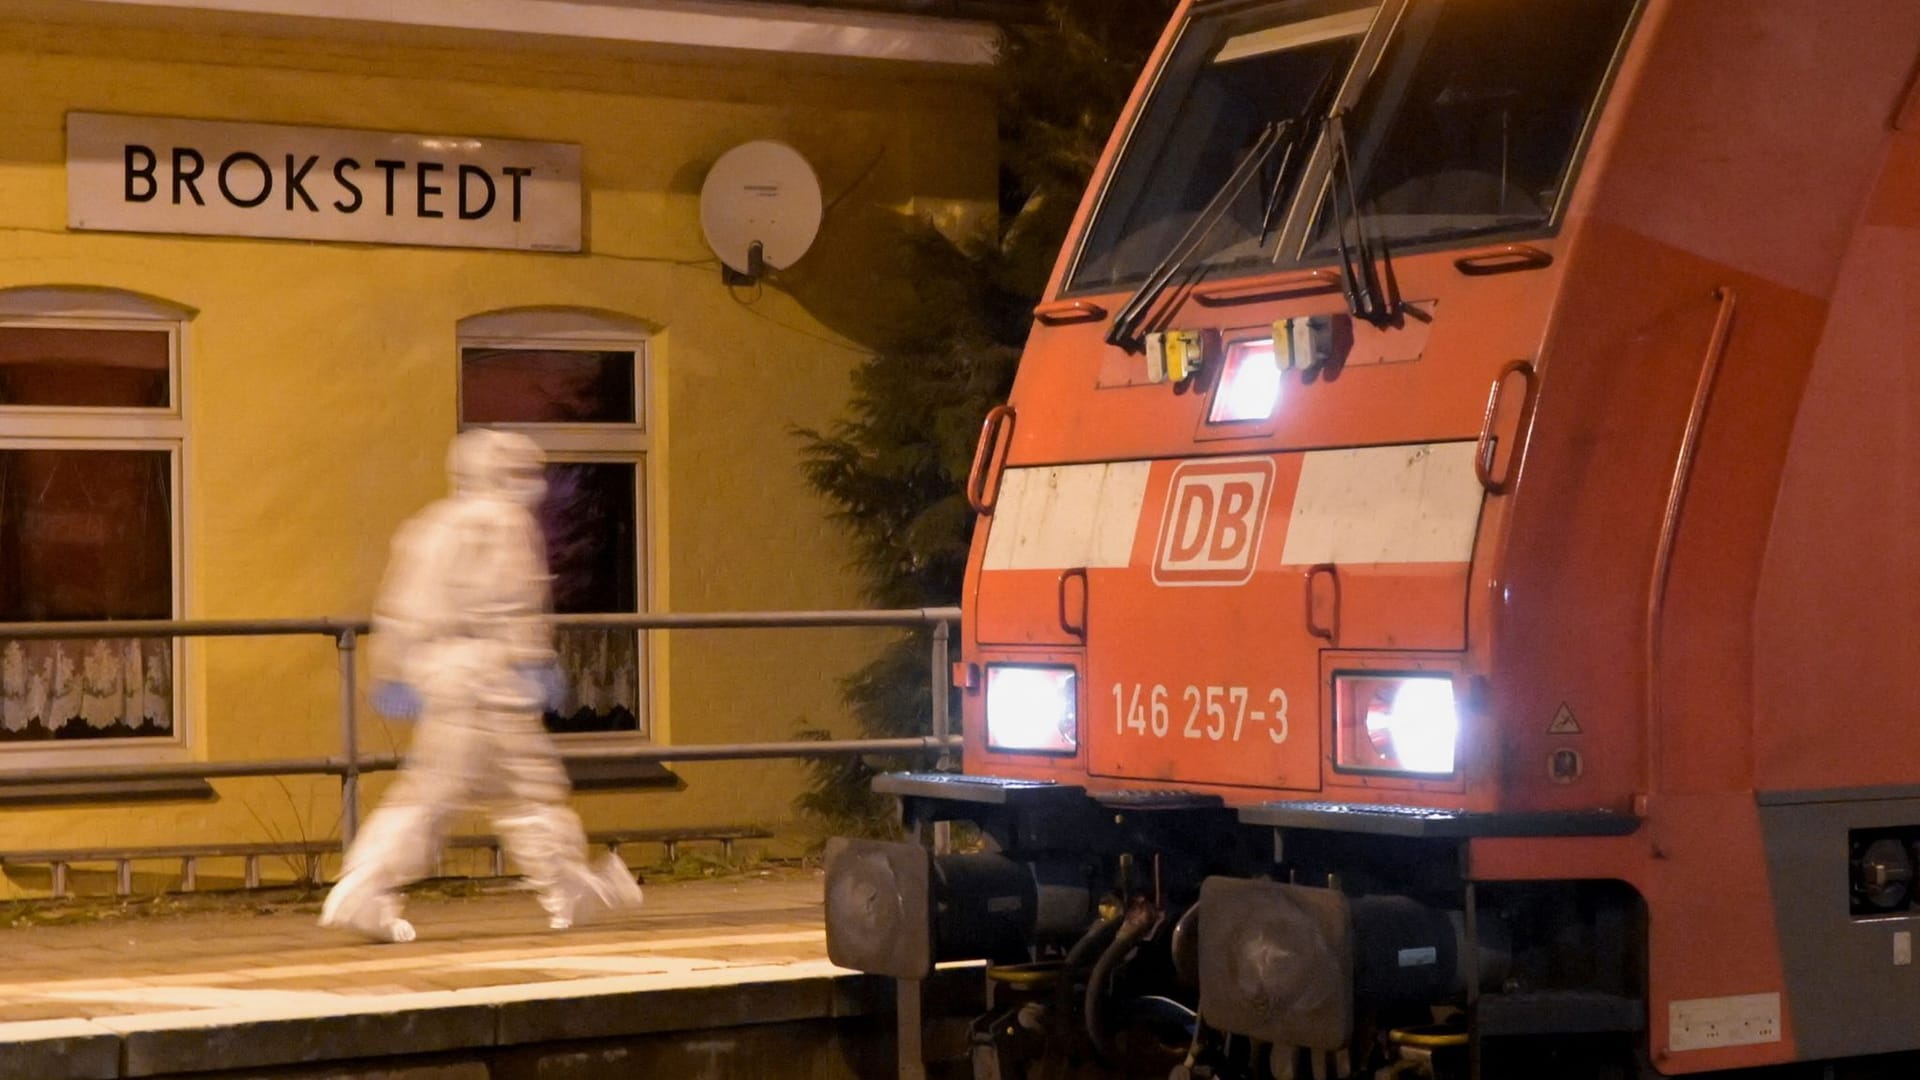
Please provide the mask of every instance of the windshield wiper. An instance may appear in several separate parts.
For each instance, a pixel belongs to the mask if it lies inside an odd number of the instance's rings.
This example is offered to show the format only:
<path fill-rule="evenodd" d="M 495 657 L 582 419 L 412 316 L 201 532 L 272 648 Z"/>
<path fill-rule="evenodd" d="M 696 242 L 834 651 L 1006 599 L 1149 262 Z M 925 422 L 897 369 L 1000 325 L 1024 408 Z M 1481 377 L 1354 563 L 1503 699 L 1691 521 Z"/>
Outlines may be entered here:
<path fill-rule="evenodd" d="M 1176 277 L 1187 271 L 1206 238 L 1280 145 L 1293 142 L 1286 137 L 1295 124 L 1290 118 L 1266 125 L 1241 162 L 1229 175 L 1166 256 L 1150 273 L 1117 314 L 1105 338 L 1107 343 L 1132 351 L 1140 348 L 1144 336 L 1138 330 L 1149 310 Z M 1272 214 L 1271 206 L 1264 208 L 1268 217 Z"/>
<path fill-rule="evenodd" d="M 1298 128 L 1286 142 L 1283 155 L 1269 181 L 1261 227 L 1260 248 L 1264 250 L 1294 189 L 1287 184 L 1288 172 L 1295 153 L 1308 143 L 1310 134 L 1303 126 L 1309 117 L 1322 117 L 1327 114 L 1329 100 L 1337 87 L 1337 79 L 1342 69 L 1337 65 L 1330 65 L 1311 95 L 1307 99 L 1307 105 L 1297 116 L 1286 121 L 1289 128 Z M 1277 248 L 1271 258 L 1276 262 L 1281 256 Z"/>
<path fill-rule="evenodd" d="M 1284 209 L 1289 189 L 1286 182 L 1292 160 L 1302 140 L 1297 138 L 1286 138 L 1284 142 L 1284 149 L 1266 185 L 1267 189 L 1260 230 L 1259 249 L 1264 250 L 1274 231 L 1279 215 Z M 1292 125 L 1294 121 L 1290 119 L 1282 122 L 1283 129 Z"/>
<path fill-rule="evenodd" d="M 1336 155 L 1333 164 L 1334 173 L 1330 201 L 1334 215 L 1343 291 L 1351 316 L 1378 326 L 1390 325 L 1397 314 L 1398 304 L 1388 296 L 1357 202 L 1356 186 L 1344 121 L 1345 110 L 1337 109 L 1329 113 L 1326 121 Z M 1348 235 L 1350 226 L 1355 236 L 1354 244 L 1349 245 Z M 1383 246 L 1381 260 L 1388 257 Z"/>

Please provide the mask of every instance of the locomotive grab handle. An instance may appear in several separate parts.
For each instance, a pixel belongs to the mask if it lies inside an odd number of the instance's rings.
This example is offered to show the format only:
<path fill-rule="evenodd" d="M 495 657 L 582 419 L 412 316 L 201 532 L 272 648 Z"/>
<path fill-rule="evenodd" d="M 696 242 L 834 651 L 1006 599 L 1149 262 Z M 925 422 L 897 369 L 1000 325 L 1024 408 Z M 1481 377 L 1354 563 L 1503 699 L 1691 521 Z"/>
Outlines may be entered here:
<path fill-rule="evenodd" d="M 1486 492 L 1496 495 L 1504 494 L 1513 480 L 1512 471 L 1518 461 L 1519 449 L 1517 433 L 1514 446 L 1508 451 L 1508 469 L 1496 478 L 1493 473 L 1494 458 L 1497 448 L 1493 430 L 1504 387 L 1510 376 L 1518 373 L 1526 386 L 1516 433 L 1524 431 L 1537 387 L 1537 376 L 1531 361 L 1517 359 L 1503 368 L 1492 384 L 1474 457 L 1475 474 Z"/>
<path fill-rule="evenodd" d="M 1341 603 L 1341 588 L 1337 565 L 1332 563 L 1322 563 L 1310 567 L 1305 574 L 1305 612 L 1306 626 L 1310 635 L 1323 639 L 1330 645 L 1337 645 Z M 1315 594 L 1314 586 L 1316 578 L 1322 574 L 1326 575 L 1332 586 L 1332 612 L 1327 624 L 1323 626 L 1317 621 L 1314 602 Z"/>
<path fill-rule="evenodd" d="M 1088 572 L 1086 567 L 1074 567 L 1060 571 L 1057 589 L 1057 608 L 1059 625 L 1065 633 L 1084 642 L 1087 634 L 1088 606 L 1090 599 Z M 1077 624 L 1069 621 L 1068 602 L 1068 581 L 1077 577 L 1081 583 L 1079 620 Z"/>
<path fill-rule="evenodd" d="M 1719 286 L 1713 294 L 1719 304 L 1675 462 L 1660 529 L 1649 586 L 1645 630 L 1646 709 L 1646 782 L 1651 791 L 1661 790 L 1661 673 L 1659 640 L 1672 555 L 1701 430 L 1727 344 L 1738 295 L 1731 286 Z"/>
<path fill-rule="evenodd" d="M 1302 272 L 1296 271 L 1259 277 L 1231 284 L 1194 289 L 1193 298 L 1203 306 L 1213 307 L 1254 302 L 1282 297 L 1336 291 L 1341 287 L 1339 275 L 1333 270 L 1321 268 Z"/>
<path fill-rule="evenodd" d="M 1033 309 L 1035 319 L 1048 326 L 1100 320 L 1107 315 L 1106 309 L 1100 305 L 1086 300 L 1067 300 L 1040 304 Z"/>
<path fill-rule="evenodd" d="M 1545 268 L 1553 263 L 1552 255 L 1538 248 L 1520 244 L 1508 244 L 1495 249 L 1465 254 L 1455 260 L 1456 269 L 1465 276 L 1484 276 L 1515 271 Z"/>
<path fill-rule="evenodd" d="M 999 492 L 999 479 L 1004 463 L 1004 456 L 995 453 L 1000 443 L 1003 430 L 1010 432 L 1015 413 L 1013 406 L 1002 404 L 990 409 L 983 420 L 981 435 L 970 470 L 965 491 L 970 506 L 979 515 L 991 515 Z"/>

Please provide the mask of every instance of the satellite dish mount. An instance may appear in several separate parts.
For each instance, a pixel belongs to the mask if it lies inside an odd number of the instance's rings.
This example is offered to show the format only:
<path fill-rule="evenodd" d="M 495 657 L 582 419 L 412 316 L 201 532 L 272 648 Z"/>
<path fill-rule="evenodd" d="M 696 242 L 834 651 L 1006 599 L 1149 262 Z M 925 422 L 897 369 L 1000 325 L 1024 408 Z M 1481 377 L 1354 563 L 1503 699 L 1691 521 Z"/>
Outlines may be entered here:
<path fill-rule="evenodd" d="M 745 270 L 737 270 L 723 261 L 722 266 L 722 281 L 729 286 L 756 284 L 765 271 L 764 246 L 760 240 L 754 240 L 748 244 Z"/>

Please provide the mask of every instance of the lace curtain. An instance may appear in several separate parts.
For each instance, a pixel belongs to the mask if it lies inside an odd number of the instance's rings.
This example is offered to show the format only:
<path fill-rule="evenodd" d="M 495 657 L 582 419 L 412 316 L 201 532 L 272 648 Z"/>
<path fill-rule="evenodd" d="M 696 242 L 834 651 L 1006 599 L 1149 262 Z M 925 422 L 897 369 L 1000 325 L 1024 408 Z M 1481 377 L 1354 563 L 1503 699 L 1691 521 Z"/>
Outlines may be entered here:
<path fill-rule="evenodd" d="M 167 639 L 93 639 L 53 641 L 7 641 L 0 650 L 0 741 L 15 742 L 165 736 L 172 735 L 172 642 Z"/>
<path fill-rule="evenodd" d="M 0 742 L 19 742 L 169 736 L 173 733 L 172 696 L 172 642 L 167 639 L 97 639 L 57 641 L 8 641 L 0 646 Z M 639 731 L 640 648 L 636 632 L 615 630 L 568 630 L 556 634 L 556 645 L 569 689 L 563 710 L 547 715 L 550 728 L 566 732 Z"/>
<path fill-rule="evenodd" d="M 638 731 L 639 725 L 640 650 L 638 633 L 628 630 L 566 629 L 555 633 L 555 646 L 568 686 L 567 699 L 561 711 L 547 714 L 547 727 L 558 732 Z"/>

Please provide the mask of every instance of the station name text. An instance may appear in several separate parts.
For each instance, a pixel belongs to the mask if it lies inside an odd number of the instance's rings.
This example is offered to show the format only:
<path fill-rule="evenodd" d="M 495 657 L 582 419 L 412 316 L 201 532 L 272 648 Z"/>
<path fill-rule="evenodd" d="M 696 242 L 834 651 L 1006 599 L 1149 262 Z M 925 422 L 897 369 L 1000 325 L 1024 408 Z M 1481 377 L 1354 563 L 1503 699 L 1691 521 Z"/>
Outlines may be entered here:
<path fill-rule="evenodd" d="M 72 112 L 67 115 L 68 226 L 74 229 L 576 253 L 585 247 L 579 145 L 445 133 L 415 133 L 112 114 Z"/>
<path fill-rule="evenodd" d="M 158 147 L 128 142 L 124 147 L 124 201 L 130 204 L 164 203 L 205 207 L 212 198 L 241 210 L 269 207 L 283 212 L 400 217 L 478 221 L 497 213 L 518 224 L 525 210 L 523 184 L 536 173 L 534 166 L 509 164 L 485 167 L 469 163 L 380 158 L 364 161 L 347 155 L 323 163 L 321 154 L 264 154 L 239 149 L 214 158 L 191 146 Z"/>

